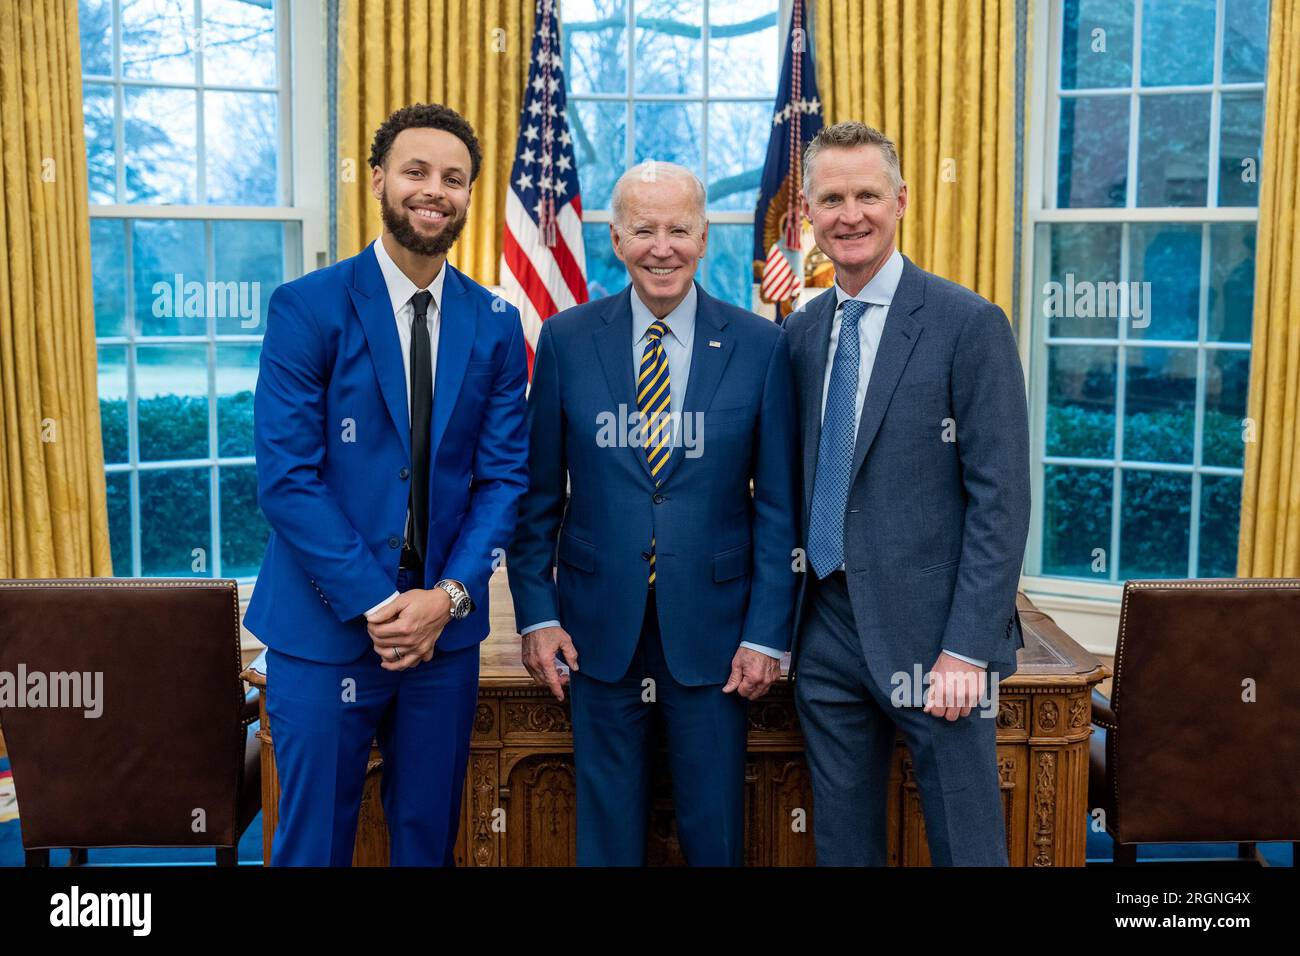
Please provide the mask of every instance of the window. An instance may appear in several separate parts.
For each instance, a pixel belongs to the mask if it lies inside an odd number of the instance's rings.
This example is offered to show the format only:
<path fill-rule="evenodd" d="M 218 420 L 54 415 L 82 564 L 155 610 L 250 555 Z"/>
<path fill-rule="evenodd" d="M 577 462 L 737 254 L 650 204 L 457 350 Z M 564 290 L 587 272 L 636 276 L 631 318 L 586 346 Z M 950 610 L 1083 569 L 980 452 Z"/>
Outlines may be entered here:
<path fill-rule="evenodd" d="M 708 250 L 698 277 L 710 294 L 748 308 L 752 301 L 752 223 L 769 135 L 781 53 L 776 0 L 562 0 L 564 70 L 568 89 L 568 115 L 574 137 L 582 193 L 585 247 L 590 295 L 593 299 L 621 290 L 629 279 L 611 248 L 608 231 L 610 197 L 615 181 L 627 167 L 647 159 L 675 162 L 692 169 L 707 186 L 709 226 Z"/>
<path fill-rule="evenodd" d="M 1251 439 L 1246 416 L 1267 26 L 1267 0 L 1067 0 L 1051 3 L 1041 159 L 1030 193 L 1032 264 L 1030 271 L 1034 516 L 1025 573 L 1115 583 L 1134 578 L 1232 576 L 1235 572 L 1244 441 Z"/>
<path fill-rule="evenodd" d="M 79 8 L 91 220 L 92 261 L 99 386 L 114 572 L 119 575 L 255 578 L 268 535 L 257 503 L 252 440 L 252 401 L 268 298 L 277 285 L 302 273 L 305 210 L 291 205 L 289 6 L 281 0 L 81 0 Z"/>

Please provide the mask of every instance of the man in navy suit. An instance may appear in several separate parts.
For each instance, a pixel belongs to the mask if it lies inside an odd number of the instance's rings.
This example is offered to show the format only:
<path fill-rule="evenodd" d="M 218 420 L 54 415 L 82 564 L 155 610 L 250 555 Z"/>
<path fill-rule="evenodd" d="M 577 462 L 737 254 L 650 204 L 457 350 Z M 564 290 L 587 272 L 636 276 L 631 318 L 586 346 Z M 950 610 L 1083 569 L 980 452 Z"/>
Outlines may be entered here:
<path fill-rule="evenodd" d="M 267 708 L 282 792 L 272 865 L 348 865 L 351 861 L 367 760 L 375 736 L 383 755 L 382 794 L 393 865 L 451 864 L 477 690 L 479 643 L 488 633 L 487 589 L 494 558 L 510 542 L 526 477 L 525 350 L 519 314 L 444 261 L 464 224 L 482 153 L 470 125 L 447 106 L 416 104 L 394 112 L 377 131 L 371 150 L 372 192 L 381 205 L 384 233 L 361 253 L 279 287 L 271 298 L 255 401 L 255 440 L 260 503 L 272 530 L 245 623 L 267 646 Z"/>
<path fill-rule="evenodd" d="M 710 297 L 693 279 L 707 243 L 704 188 L 688 169 L 651 161 L 627 171 L 613 190 L 611 240 L 632 281 L 622 293 L 560 313 L 541 326 L 529 404 L 529 485 L 507 566 L 526 667 L 561 700 L 569 686 L 577 779 L 577 852 L 580 865 L 641 865 L 645 859 L 652 710 L 659 710 L 665 727 L 680 844 L 692 865 L 737 865 L 743 862 L 743 794 L 748 701 L 761 696 L 779 675 L 779 658 L 789 646 L 796 586 L 796 435 L 791 374 L 784 335 L 773 323 Z M 571 674 L 556 669 L 561 654 Z"/>
<path fill-rule="evenodd" d="M 990 690 L 1016 670 L 1016 651 L 1023 643 L 1015 602 L 1029 519 L 1028 427 L 1024 379 L 1014 336 L 1003 311 L 972 292 L 919 269 L 894 248 L 895 231 L 909 201 L 894 145 L 886 136 L 858 122 L 824 128 L 809 145 L 804 164 L 804 203 L 819 247 L 835 265 L 835 285 L 787 320 L 802 432 L 804 505 L 808 565 L 791 673 L 812 776 L 817 861 L 821 864 L 885 865 L 887 788 L 897 726 L 909 746 L 920 792 L 931 859 L 936 865 L 1007 865 L 1007 855 Z M 928 688 L 912 677 L 929 671 Z"/>

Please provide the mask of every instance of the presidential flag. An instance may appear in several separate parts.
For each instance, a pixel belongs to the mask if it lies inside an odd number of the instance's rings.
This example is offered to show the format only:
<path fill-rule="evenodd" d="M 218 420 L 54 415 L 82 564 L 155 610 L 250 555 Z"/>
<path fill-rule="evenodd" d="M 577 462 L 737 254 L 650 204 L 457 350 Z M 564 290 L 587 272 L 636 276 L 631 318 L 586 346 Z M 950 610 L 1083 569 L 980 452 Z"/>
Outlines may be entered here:
<path fill-rule="evenodd" d="M 808 143 L 823 126 L 822 108 L 818 95 L 804 0 L 794 0 L 790 25 L 754 223 L 753 265 L 755 281 L 760 283 L 760 297 L 765 301 L 785 304 L 778 307 L 778 321 L 788 312 L 802 287 L 802 217 L 799 198 L 802 181 L 802 155 Z"/>
<path fill-rule="evenodd" d="M 530 378 L 541 323 L 550 316 L 588 300 L 578 178 L 567 114 L 559 31 L 558 0 L 539 0 L 536 6 L 535 26 L 516 151 L 507 193 L 500 280 L 506 298 L 520 309 L 525 334 Z"/>

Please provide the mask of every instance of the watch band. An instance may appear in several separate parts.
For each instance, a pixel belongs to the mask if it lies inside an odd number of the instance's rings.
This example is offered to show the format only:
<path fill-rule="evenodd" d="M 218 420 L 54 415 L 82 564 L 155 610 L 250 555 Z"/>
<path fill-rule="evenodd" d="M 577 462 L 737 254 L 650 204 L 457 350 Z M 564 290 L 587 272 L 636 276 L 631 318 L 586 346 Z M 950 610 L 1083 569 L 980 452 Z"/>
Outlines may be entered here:
<path fill-rule="evenodd" d="M 438 582 L 435 586 L 445 591 L 451 599 L 451 617 L 455 620 L 461 620 L 468 616 L 474 609 L 474 604 L 465 590 L 452 581 L 444 579 Z"/>

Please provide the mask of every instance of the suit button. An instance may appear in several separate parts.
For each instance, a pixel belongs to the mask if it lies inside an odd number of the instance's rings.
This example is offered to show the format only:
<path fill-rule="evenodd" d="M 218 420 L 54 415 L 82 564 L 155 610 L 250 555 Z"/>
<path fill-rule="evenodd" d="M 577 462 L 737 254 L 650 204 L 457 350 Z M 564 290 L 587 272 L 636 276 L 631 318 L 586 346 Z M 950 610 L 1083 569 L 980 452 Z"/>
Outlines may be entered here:
<path fill-rule="evenodd" d="M 399 548 L 401 543 L 399 538 L 396 536 L 391 536 L 388 540 L 389 547 L 392 549 L 396 549 Z"/>
<path fill-rule="evenodd" d="M 399 470 L 399 478 L 404 480 L 409 477 L 409 468 L 404 467 Z"/>
<path fill-rule="evenodd" d="M 652 499 L 655 504 L 661 504 L 665 499 L 665 495 L 656 492 Z"/>

